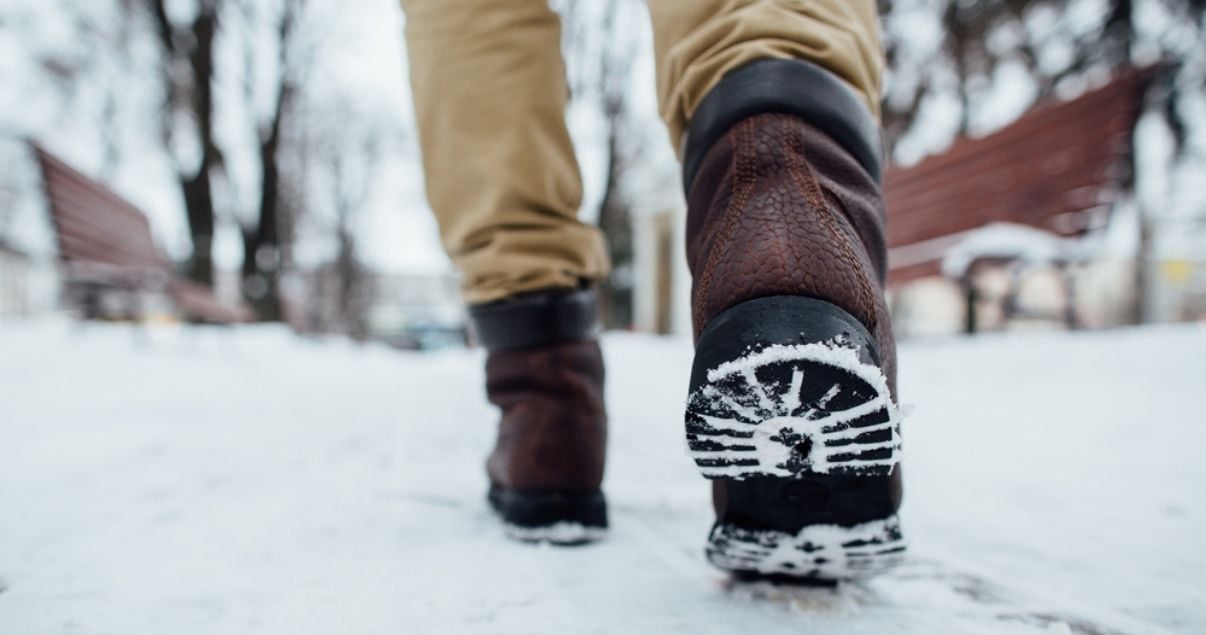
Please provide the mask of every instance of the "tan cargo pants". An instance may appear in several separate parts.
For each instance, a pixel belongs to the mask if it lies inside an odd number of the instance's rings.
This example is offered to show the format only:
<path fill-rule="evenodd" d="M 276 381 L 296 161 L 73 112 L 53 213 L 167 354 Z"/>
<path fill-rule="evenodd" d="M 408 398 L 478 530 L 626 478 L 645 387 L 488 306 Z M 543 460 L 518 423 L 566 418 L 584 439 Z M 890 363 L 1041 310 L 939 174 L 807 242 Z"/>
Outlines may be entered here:
<path fill-rule="evenodd" d="M 418 123 L 428 199 L 436 214 L 444 247 L 463 274 L 465 299 L 473 305 L 535 290 L 572 287 L 606 276 L 610 265 L 600 230 L 577 219 L 582 197 L 581 177 L 563 116 L 568 94 L 560 47 L 560 22 L 545 0 L 403 0 L 412 89 Z M 832 71 L 856 90 L 877 117 L 883 62 L 874 0 L 648 0 L 654 31 L 659 107 L 676 147 L 695 108 L 726 73 L 759 58 L 805 59 Z"/>

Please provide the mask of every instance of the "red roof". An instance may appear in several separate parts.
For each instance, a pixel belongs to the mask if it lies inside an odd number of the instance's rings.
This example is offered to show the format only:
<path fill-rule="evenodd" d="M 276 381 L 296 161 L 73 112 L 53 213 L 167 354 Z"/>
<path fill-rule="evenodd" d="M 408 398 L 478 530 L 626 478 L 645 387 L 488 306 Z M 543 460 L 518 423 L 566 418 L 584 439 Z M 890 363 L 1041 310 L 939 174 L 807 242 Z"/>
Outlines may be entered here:
<path fill-rule="evenodd" d="M 961 233 L 998 221 L 1032 226 L 1064 236 L 1079 235 L 1103 223 L 1115 196 L 1130 186 L 1131 137 L 1142 108 L 1144 94 L 1155 72 L 1151 68 L 1126 72 L 1105 85 L 1071 100 L 1036 107 L 1012 124 L 983 138 L 960 138 L 948 150 L 910 167 L 889 169 L 884 187 L 889 219 L 890 283 L 898 283 L 922 276 L 937 275 L 943 249 Z"/>

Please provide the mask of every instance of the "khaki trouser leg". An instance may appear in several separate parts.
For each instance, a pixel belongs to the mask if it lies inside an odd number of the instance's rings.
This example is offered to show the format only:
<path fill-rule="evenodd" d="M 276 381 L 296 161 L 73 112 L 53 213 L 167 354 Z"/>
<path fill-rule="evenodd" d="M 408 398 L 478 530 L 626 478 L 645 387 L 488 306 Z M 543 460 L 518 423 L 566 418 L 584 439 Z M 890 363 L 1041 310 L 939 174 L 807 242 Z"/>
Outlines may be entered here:
<path fill-rule="evenodd" d="M 407 19 L 406 29 L 412 89 L 418 123 L 428 199 L 436 215 L 444 247 L 464 276 L 463 290 L 468 303 L 482 303 L 529 291 L 553 288 L 571 288 L 608 274 L 608 256 L 599 230 L 577 220 L 582 196 L 581 178 L 564 119 L 568 91 L 560 48 L 560 22 L 545 0 L 401 0 Z"/>
<path fill-rule="evenodd" d="M 674 144 L 679 147 L 689 119 L 705 96 L 728 72 L 757 59 L 805 59 L 834 73 L 858 92 L 874 116 L 878 119 L 883 58 L 874 0 L 648 0 L 653 24 L 660 109 Z"/>

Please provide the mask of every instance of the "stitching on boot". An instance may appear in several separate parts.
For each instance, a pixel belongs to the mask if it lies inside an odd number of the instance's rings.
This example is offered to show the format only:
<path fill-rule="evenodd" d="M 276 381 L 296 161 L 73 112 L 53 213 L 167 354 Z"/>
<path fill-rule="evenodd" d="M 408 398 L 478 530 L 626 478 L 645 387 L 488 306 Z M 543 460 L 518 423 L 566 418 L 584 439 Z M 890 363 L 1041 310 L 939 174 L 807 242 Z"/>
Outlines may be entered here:
<path fill-rule="evenodd" d="M 805 153 L 805 143 L 794 128 L 783 121 L 782 125 L 789 150 L 786 154 L 789 174 L 800 193 L 810 203 L 818 209 L 818 216 L 827 230 L 837 242 L 839 255 L 850 269 L 854 271 L 859 283 L 858 293 L 861 311 L 866 315 L 868 330 L 875 331 L 878 327 L 878 320 L 875 314 L 874 294 L 871 290 L 870 282 L 859 259 L 845 239 L 827 199 L 811 168 L 803 157 Z M 798 145 L 800 156 L 790 150 Z"/>
<path fill-rule="evenodd" d="M 749 130 L 752 125 L 750 119 L 745 119 L 734 127 L 734 139 L 730 169 L 733 175 L 733 193 L 721 217 L 721 228 L 709 246 L 709 251 L 705 268 L 699 280 L 693 315 L 695 333 L 701 332 L 704 326 L 704 314 L 708 303 L 705 299 L 709 295 L 720 258 L 720 246 L 726 244 L 731 238 L 741 214 L 739 212 L 745 208 L 754 182 L 754 170 L 751 164 L 752 158 Z"/>

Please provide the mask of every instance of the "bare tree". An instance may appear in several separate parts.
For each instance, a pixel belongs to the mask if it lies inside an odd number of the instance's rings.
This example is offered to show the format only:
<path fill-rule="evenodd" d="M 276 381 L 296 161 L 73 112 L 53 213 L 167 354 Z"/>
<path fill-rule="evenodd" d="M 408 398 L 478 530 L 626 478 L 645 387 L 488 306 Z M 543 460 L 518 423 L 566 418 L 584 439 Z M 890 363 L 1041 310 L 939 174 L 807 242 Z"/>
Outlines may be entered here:
<path fill-rule="evenodd" d="M 224 0 L 197 0 L 192 19 L 183 25 L 176 24 L 169 15 L 168 0 L 143 0 L 152 18 L 163 55 L 160 72 L 165 98 L 160 124 L 165 145 L 171 149 L 193 144 L 196 148 L 196 157 L 183 157 L 181 152 L 172 155 L 185 205 L 193 251 L 186 270 L 190 278 L 211 285 L 214 278 L 212 245 L 216 221 L 212 183 L 223 169 L 223 155 L 216 141 L 214 127 L 216 108 L 214 85 L 215 69 L 215 43 Z"/>
<path fill-rule="evenodd" d="M 279 291 L 280 272 L 287 266 L 291 208 L 298 200 L 285 173 L 289 117 L 314 48 L 313 42 L 299 42 L 298 36 L 307 0 L 285 0 L 267 4 L 250 0 L 195 0 L 190 21 L 177 25 L 169 12 L 169 0 L 142 0 L 153 20 L 163 53 L 161 74 L 166 101 L 161 120 L 164 141 L 169 149 L 186 148 L 172 153 L 185 203 L 193 246 L 188 272 L 191 277 L 210 284 L 213 280 L 212 242 L 218 215 L 215 205 L 215 188 L 231 179 L 225 170 L 225 153 L 216 136 L 215 121 L 220 105 L 217 101 L 219 29 L 234 32 L 239 25 L 243 30 L 246 107 L 225 112 L 245 113 L 254 132 L 254 149 L 260 177 L 254 215 L 232 210 L 243 240 L 242 288 L 245 297 L 264 321 L 282 318 Z M 264 113 L 256 108 L 257 90 L 266 85 L 272 89 L 271 109 Z M 273 77 L 264 78 L 258 70 L 265 67 L 275 68 Z M 263 64 L 265 55 L 273 55 L 275 64 Z M 265 20 L 271 20 L 271 29 L 262 29 Z"/>
<path fill-rule="evenodd" d="M 0 246 L 8 243 L 8 236 L 15 221 L 18 209 L 18 202 L 23 193 L 16 183 L 12 182 L 13 167 L 17 162 L 14 158 L 13 153 L 9 151 L 8 144 L 2 144 L 0 148 Z"/>
<path fill-rule="evenodd" d="M 365 339 L 368 334 L 367 312 L 371 291 L 368 287 L 366 272 L 358 256 L 356 227 L 365 207 L 375 192 L 383 151 L 386 127 L 380 120 L 345 100 L 335 100 L 326 114 L 327 124 L 318 143 L 319 157 L 326 171 L 334 222 L 337 249 L 333 266 L 337 281 L 336 307 L 341 330 L 357 340 Z"/>
<path fill-rule="evenodd" d="M 346 133 L 341 147 L 332 147 L 327 155 L 328 165 L 332 179 L 332 200 L 335 212 L 335 236 L 339 246 L 335 256 L 335 271 L 339 278 L 339 317 L 347 334 L 360 340 L 368 335 L 368 317 L 366 313 L 369 289 L 364 286 L 364 270 L 359 261 L 356 246 L 356 220 L 373 194 L 374 184 L 381 155 L 380 131 L 371 125 L 360 127 L 352 126 Z"/>
<path fill-rule="evenodd" d="M 629 117 L 630 78 L 638 50 L 629 37 L 634 30 L 625 24 L 625 10 L 632 11 L 632 3 L 608 0 L 601 26 L 606 38 L 606 47 L 600 60 L 599 97 L 607 129 L 606 148 L 607 170 L 603 197 L 600 206 L 599 225 L 608 236 L 613 262 L 627 263 L 632 261 L 634 249 L 631 202 L 622 193 L 625 172 L 636 154 L 642 152 L 641 135 L 635 133 Z M 633 323 L 632 280 L 619 278 L 614 275 L 606 282 L 604 290 L 606 313 L 613 327 L 627 327 Z M 622 277 L 625 269 L 617 268 Z"/>
<path fill-rule="evenodd" d="M 242 224 L 243 254 L 242 275 L 244 296 L 263 320 L 279 320 L 282 316 L 279 291 L 281 274 L 288 265 L 288 249 L 292 216 L 290 208 L 297 200 L 283 173 L 283 155 L 286 150 L 285 129 L 301 88 L 302 78 L 313 54 L 314 46 L 311 42 L 301 43 L 297 41 L 306 1 L 302 0 L 285 0 L 273 30 L 276 59 L 276 73 L 272 80 L 275 92 L 273 106 L 266 119 L 257 123 L 257 154 L 261 177 L 258 212 L 255 218 Z M 249 31 L 251 40 L 246 43 L 247 68 L 255 68 L 255 58 L 263 49 L 255 39 L 254 22 L 252 17 Z M 255 16 L 253 4 L 244 4 L 246 16 Z M 249 102 L 254 101 L 253 90 L 249 79 Z"/>
<path fill-rule="evenodd" d="M 936 3 L 917 4 L 898 0 L 880 0 L 881 13 L 890 27 L 884 32 L 889 71 L 897 82 L 885 103 L 883 116 L 885 135 L 889 148 L 913 129 L 927 96 L 953 91 L 961 106 L 958 134 L 970 133 L 974 116 L 983 104 L 977 94 L 990 84 L 993 74 L 1003 63 L 1021 63 L 1033 80 L 1037 99 L 1047 98 L 1068 83 L 1096 71 L 1114 72 L 1135 64 L 1135 50 L 1140 41 L 1159 57 L 1176 59 L 1185 57 L 1201 41 L 1206 3 L 1199 0 L 1107 0 L 1096 26 L 1069 18 L 1064 10 L 1074 3 L 1070 0 L 940 0 Z M 943 42 L 934 55 L 921 56 L 908 54 L 921 43 L 909 28 L 892 29 L 894 14 L 903 11 L 937 11 Z M 1136 6 L 1145 3 L 1160 7 L 1189 35 L 1180 37 L 1149 33 L 1141 36 L 1135 21 Z M 1164 103 L 1170 108 L 1167 117 L 1180 143 L 1185 137 L 1179 107 L 1183 102 L 1175 96 Z M 953 88 L 943 80 L 942 68 L 949 68 L 956 81 Z M 993 36 L 1006 32 L 1013 35 L 998 40 L 1009 44 L 992 46 Z M 1045 57 L 1046 50 L 1059 48 L 1061 55 Z M 1034 22 L 1043 22 L 1043 28 L 1034 28 Z"/>
<path fill-rule="evenodd" d="M 115 177 L 121 158 L 124 116 L 136 105 L 127 100 L 137 62 L 131 56 L 131 26 L 123 13 L 129 0 L 98 3 L 93 0 L 60 0 L 51 15 L 37 15 L 34 3 L 11 3 L 0 9 L 0 30 L 10 47 L 8 63 L 25 71 L 6 76 L 8 91 L 49 107 L 0 114 L 0 241 L 19 240 L 20 214 L 31 208 L 28 204 L 41 198 L 38 174 L 24 141 L 31 139 L 46 142 L 62 129 L 85 130 L 90 148 L 99 149 L 101 158 L 97 166 L 85 166 L 90 173 L 104 181 Z M 54 28 L 22 28 L 31 20 L 42 20 Z"/>
<path fill-rule="evenodd" d="M 599 209 L 599 226 L 607 236 L 611 260 L 616 266 L 611 278 L 603 281 L 600 290 L 603 318 L 608 327 L 626 327 L 632 323 L 632 298 L 631 281 L 624 279 L 625 265 L 632 262 L 634 248 L 631 223 L 631 202 L 623 193 L 626 170 L 645 149 L 642 134 L 637 133 L 632 121 L 629 97 L 631 90 L 631 73 L 640 51 L 633 22 L 645 10 L 641 2 L 630 0 L 606 0 L 600 4 L 578 1 L 565 3 L 561 12 L 565 30 L 563 47 L 566 53 L 570 88 L 574 99 L 589 101 L 598 107 L 604 121 L 606 169 L 603 194 Z"/>

